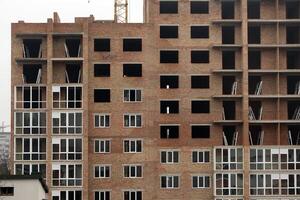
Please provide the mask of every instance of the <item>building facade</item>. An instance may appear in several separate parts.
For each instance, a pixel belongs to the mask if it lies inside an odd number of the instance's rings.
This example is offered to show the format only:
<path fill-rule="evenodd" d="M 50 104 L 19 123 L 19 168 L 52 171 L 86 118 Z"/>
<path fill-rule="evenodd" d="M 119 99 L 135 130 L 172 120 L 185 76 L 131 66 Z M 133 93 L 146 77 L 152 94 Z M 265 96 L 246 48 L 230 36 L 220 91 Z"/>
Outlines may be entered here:
<path fill-rule="evenodd" d="M 153 199 L 208 200 L 292 200 L 299 199 L 300 191 L 300 75 L 300 0 L 237 0 L 144 0 L 144 23 L 122 23 L 95 20 L 93 16 L 85 18 L 75 18 L 75 23 L 61 23 L 57 14 L 45 23 L 26 23 L 22 21 L 12 24 L 12 120 L 13 124 L 12 145 L 12 170 L 17 174 L 42 173 L 50 188 L 49 195 L 52 200 L 143 200 Z"/>

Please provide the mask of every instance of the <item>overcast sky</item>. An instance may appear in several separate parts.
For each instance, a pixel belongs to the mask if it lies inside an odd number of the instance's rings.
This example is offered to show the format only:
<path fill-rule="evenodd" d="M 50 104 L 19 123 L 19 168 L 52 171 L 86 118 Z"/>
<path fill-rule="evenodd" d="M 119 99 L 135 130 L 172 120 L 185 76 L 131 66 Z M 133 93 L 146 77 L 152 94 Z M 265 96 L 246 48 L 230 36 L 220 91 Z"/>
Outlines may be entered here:
<path fill-rule="evenodd" d="M 10 61 L 11 51 L 10 24 L 19 20 L 23 20 L 26 22 L 47 22 L 47 18 L 52 18 L 54 12 L 58 12 L 61 20 L 61 22 L 74 22 L 74 17 L 86 17 L 93 13 L 95 19 L 113 19 L 114 13 L 114 0 L 0 0 L 0 96 L 0 123 L 5 122 L 5 124 L 10 124 L 10 69 L 11 71 Z M 143 11 L 142 10 L 143 6 L 142 4 L 143 0 L 128 0 L 129 4 L 129 22 L 142 22 Z"/>

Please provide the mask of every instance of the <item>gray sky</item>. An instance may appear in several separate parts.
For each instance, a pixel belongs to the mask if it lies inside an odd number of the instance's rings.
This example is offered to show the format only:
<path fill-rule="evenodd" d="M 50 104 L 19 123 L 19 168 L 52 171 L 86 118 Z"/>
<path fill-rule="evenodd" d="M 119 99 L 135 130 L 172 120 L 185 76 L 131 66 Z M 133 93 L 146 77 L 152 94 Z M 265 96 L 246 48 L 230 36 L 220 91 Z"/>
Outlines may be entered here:
<path fill-rule="evenodd" d="M 114 13 L 114 0 L 92 0 L 88 3 L 89 0 L 0 0 L 0 95 L 1 93 L 0 102 L 0 123 L 5 122 L 5 124 L 10 124 L 10 66 L 11 47 L 10 42 L 11 41 L 10 34 L 10 24 L 19 20 L 23 20 L 26 22 L 46 22 L 48 18 L 52 18 L 53 12 L 58 12 L 61 20 L 61 22 L 74 22 L 74 17 L 86 17 L 93 14 L 96 19 L 113 19 Z M 142 4 L 143 0 L 129 0 L 129 22 L 142 22 L 143 11 L 142 10 L 143 6 Z"/>

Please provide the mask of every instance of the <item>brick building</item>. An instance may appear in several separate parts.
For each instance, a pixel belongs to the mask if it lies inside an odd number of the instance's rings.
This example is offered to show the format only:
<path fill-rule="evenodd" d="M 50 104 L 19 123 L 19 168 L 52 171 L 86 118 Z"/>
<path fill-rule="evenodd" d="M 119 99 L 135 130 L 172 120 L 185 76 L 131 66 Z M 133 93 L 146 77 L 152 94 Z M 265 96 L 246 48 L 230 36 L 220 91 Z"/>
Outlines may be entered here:
<path fill-rule="evenodd" d="M 300 189 L 300 79 L 300 0 L 144 0 L 144 23 L 121 23 L 95 20 L 93 16 L 85 18 L 75 18 L 75 23 L 61 23 L 57 14 L 45 23 L 26 23 L 22 21 L 12 24 L 12 120 L 13 124 L 12 145 L 12 168 L 16 174 L 43 173 L 49 188 L 50 200 L 110 200 L 146 200 L 150 199 L 203 200 L 266 200 L 292 200 L 299 199 Z"/>

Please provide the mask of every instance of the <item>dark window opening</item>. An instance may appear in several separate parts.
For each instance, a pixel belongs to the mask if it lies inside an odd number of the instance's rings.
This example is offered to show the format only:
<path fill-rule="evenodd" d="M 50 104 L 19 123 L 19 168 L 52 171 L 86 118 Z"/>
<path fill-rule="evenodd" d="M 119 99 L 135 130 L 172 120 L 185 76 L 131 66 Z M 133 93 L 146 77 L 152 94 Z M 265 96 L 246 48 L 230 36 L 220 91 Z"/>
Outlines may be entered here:
<path fill-rule="evenodd" d="M 209 38 L 209 26 L 191 26 L 191 38 L 195 39 L 198 38 Z"/>
<path fill-rule="evenodd" d="M 94 89 L 94 102 L 110 102 L 110 89 Z"/>
<path fill-rule="evenodd" d="M 285 1 L 286 5 L 286 18 L 289 19 L 299 19 L 300 17 L 300 2 L 298 1 Z"/>
<path fill-rule="evenodd" d="M 235 69 L 235 51 L 222 51 L 222 68 L 225 69 Z"/>
<path fill-rule="evenodd" d="M 262 105 L 261 101 L 250 101 L 249 104 L 249 119 L 252 120 L 261 120 L 262 118 Z"/>
<path fill-rule="evenodd" d="M 190 8 L 191 14 L 208 14 L 209 12 L 209 2 L 207 1 L 190 1 Z"/>
<path fill-rule="evenodd" d="M 286 52 L 287 62 L 287 69 L 300 69 L 300 51 L 292 51 L 290 50 Z"/>
<path fill-rule="evenodd" d="M 202 89 L 209 88 L 209 76 L 198 76 L 194 75 L 196 76 L 191 76 L 191 88 L 194 89 Z"/>
<path fill-rule="evenodd" d="M 261 94 L 262 88 L 262 81 L 261 76 L 249 76 L 249 78 L 248 91 L 250 95 L 257 95 Z"/>
<path fill-rule="evenodd" d="M 142 39 L 138 39 L 134 38 L 136 39 L 130 38 L 132 39 L 123 39 L 123 51 L 142 51 Z"/>
<path fill-rule="evenodd" d="M 290 120 L 300 120 L 300 101 L 289 101 L 287 102 L 288 118 Z"/>
<path fill-rule="evenodd" d="M 110 75 L 110 64 L 94 64 L 94 76 L 97 77 L 109 77 Z"/>
<path fill-rule="evenodd" d="M 235 17 L 235 2 L 233 1 L 222 1 L 221 4 L 222 19 L 234 19 Z"/>
<path fill-rule="evenodd" d="M 262 127 L 260 126 L 250 126 L 249 129 L 249 139 L 250 145 L 262 145 L 263 143 L 264 132 L 262 131 Z"/>
<path fill-rule="evenodd" d="M 237 86 L 237 82 L 235 80 L 235 76 L 223 76 L 222 79 L 222 94 L 225 95 L 232 95 L 236 94 Z"/>
<path fill-rule="evenodd" d="M 260 44 L 261 42 L 261 30 L 260 26 L 248 26 L 248 43 L 251 44 Z"/>
<path fill-rule="evenodd" d="M 286 29 L 286 40 L 287 44 L 299 44 L 300 42 L 300 30 L 299 26 L 287 26 Z"/>
<path fill-rule="evenodd" d="M 66 79 L 66 83 L 81 83 L 81 66 L 78 64 L 66 64 L 66 70 L 65 75 Z"/>
<path fill-rule="evenodd" d="M 175 114 L 179 113 L 179 101 L 160 101 L 160 113 L 171 114 Z"/>
<path fill-rule="evenodd" d="M 209 113 L 210 111 L 210 103 L 209 101 L 201 100 L 202 101 L 197 100 L 193 100 L 191 103 L 191 109 L 192 113 Z"/>
<path fill-rule="evenodd" d="M 179 126 L 177 125 L 164 125 L 160 126 L 160 137 L 163 139 L 174 139 L 179 138 Z"/>
<path fill-rule="evenodd" d="M 160 1 L 160 14 L 177 14 L 178 12 L 178 1 Z"/>
<path fill-rule="evenodd" d="M 66 57 L 80 57 L 81 51 L 81 39 L 66 39 L 65 42 L 65 49 Z"/>
<path fill-rule="evenodd" d="M 210 126 L 206 125 L 192 125 L 191 128 L 191 137 L 194 138 L 210 138 Z"/>
<path fill-rule="evenodd" d="M 291 94 L 300 95 L 300 77 L 298 76 L 287 76 L 287 94 Z"/>
<path fill-rule="evenodd" d="M 171 89 L 178 88 L 179 86 L 179 77 L 177 76 L 167 76 L 163 75 L 165 76 L 160 76 L 160 88 L 163 89 Z"/>
<path fill-rule="evenodd" d="M 261 67 L 261 51 L 249 51 L 248 54 L 248 68 L 251 69 L 260 69 Z"/>
<path fill-rule="evenodd" d="M 209 51 L 203 50 L 192 50 L 191 53 L 191 63 L 209 63 Z"/>
<path fill-rule="evenodd" d="M 289 126 L 288 127 L 288 140 L 290 145 L 300 145 L 300 126 L 296 125 L 291 125 Z"/>
<path fill-rule="evenodd" d="M 14 187 L 0 187 L 0 196 L 14 196 Z"/>
<path fill-rule="evenodd" d="M 233 26 L 222 26 L 222 44 L 234 44 L 235 42 L 235 27 Z"/>
<path fill-rule="evenodd" d="M 223 112 L 224 117 L 223 115 L 224 120 L 235 120 L 236 118 L 236 110 L 235 101 L 223 101 L 223 108 L 224 114 Z"/>
<path fill-rule="evenodd" d="M 108 38 L 104 38 L 100 39 L 94 39 L 94 51 L 99 52 L 109 52 L 110 50 L 110 39 Z"/>
<path fill-rule="evenodd" d="M 251 19 L 259 19 L 260 17 L 260 1 L 248 1 L 248 18 Z"/>
<path fill-rule="evenodd" d="M 170 25 L 166 26 L 160 26 L 160 38 L 178 38 L 178 26 L 173 26 Z"/>
<path fill-rule="evenodd" d="M 237 143 L 238 136 L 238 132 L 236 131 L 236 127 L 234 126 L 223 126 L 223 145 L 234 145 L 234 147 Z"/>
<path fill-rule="evenodd" d="M 126 77 L 142 77 L 142 64 L 123 64 L 123 76 Z"/>
<path fill-rule="evenodd" d="M 40 83 L 41 75 L 42 65 L 36 64 L 24 64 L 23 67 L 23 77 L 24 83 Z"/>
<path fill-rule="evenodd" d="M 179 61 L 179 54 L 178 50 L 161 50 L 160 53 L 160 63 L 178 63 Z"/>
<path fill-rule="evenodd" d="M 41 58 L 42 56 L 42 47 L 41 49 L 42 40 L 40 39 L 23 39 L 23 57 L 26 58 Z"/>

